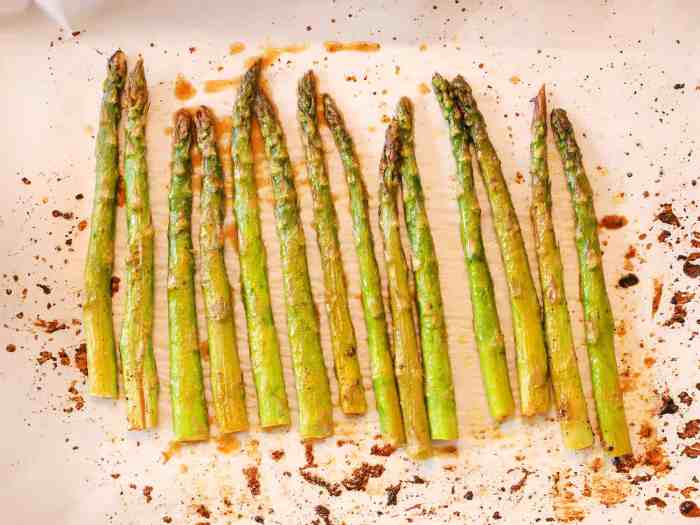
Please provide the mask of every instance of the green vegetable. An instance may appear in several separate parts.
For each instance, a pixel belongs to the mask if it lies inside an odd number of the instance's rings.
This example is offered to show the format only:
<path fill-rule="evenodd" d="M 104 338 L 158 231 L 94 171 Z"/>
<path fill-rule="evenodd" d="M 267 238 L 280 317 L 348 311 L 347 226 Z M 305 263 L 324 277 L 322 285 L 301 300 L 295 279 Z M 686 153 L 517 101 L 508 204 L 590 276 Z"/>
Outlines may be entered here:
<path fill-rule="evenodd" d="M 460 230 L 467 272 L 469 277 L 474 331 L 484 386 L 491 416 L 497 421 L 502 421 L 514 413 L 514 402 L 511 390 L 505 346 L 497 310 L 492 279 L 485 253 L 481 230 L 481 211 L 474 185 L 471 155 L 469 145 L 468 131 L 461 112 L 457 106 L 451 86 L 443 77 L 436 73 L 433 77 L 432 83 L 434 91 L 448 125 L 453 154 L 456 164 L 456 178 L 458 186 L 457 198 L 460 216 Z"/>
<path fill-rule="evenodd" d="M 528 416 L 547 412 L 549 407 L 549 374 L 540 307 L 526 252 L 521 230 L 501 168 L 501 164 L 489 138 L 483 116 L 479 111 L 469 86 L 462 77 L 458 76 L 452 82 L 457 104 L 462 113 L 476 151 L 481 174 L 486 188 L 509 289 L 514 332 L 522 414 Z"/>
<path fill-rule="evenodd" d="M 287 326 L 292 355 L 299 410 L 300 432 L 302 439 L 327 437 L 333 434 L 333 424 L 331 394 L 321 345 L 317 312 L 313 299 L 306 254 L 306 246 L 291 164 L 282 128 L 270 101 L 264 92 L 259 91 L 254 102 L 255 114 L 260 124 L 274 195 L 277 232 L 280 243 L 280 255 L 287 315 Z"/>
<path fill-rule="evenodd" d="M 192 166 L 190 152 L 192 141 L 192 120 L 187 110 L 180 110 L 175 115 L 172 153 L 171 176 L 169 199 L 168 252 L 168 309 L 170 381 L 173 429 L 176 441 L 195 441 L 209 439 L 208 413 L 198 341 L 194 278 L 195 266 L 192 250 L 191 224 L 192 206 Z"/>
<path fill-rule="evenodd" d="M 395 446 L 405 441 L 405 437 L 388 331 L 383 299 L 381 279 L 374 249 L 374 242 L 370 223 L 367 192 L 352 139 L 346 128 L 341 115 L 330 95 L 324 94 L 323 99 L 325 120 L 331 131 L 342 161 L 350 197 L 350 208 L 353 224 L 353 235 L 359 268 L 363 309 L 367 335 L 367 342 L 372 370 L 372 381 L 383 439 Z"/>
<path fill-rule="evenodd" d="M 117 184 L 119 176 L 118 131 L 121 114 L 120 100 L 126 77 L 126 55 L 119 49 L 110 58 L 107 65 L 107 76 L 104 82 L 96 149 L 95 189 L 88 251 L 85 268 L 85 295 L 83 307 L 83 329 L 86 337 L 88 369 L 88 390 L 92 396 L 118 398 L 118 371 L 112 313 L 111 284 L 114 258 L 115 217 Z"/>
<path fill-rule="evenodd" d="M 314 224 L 324 277 L 326 310 L 329 322 L 331 342 L 340 397 L 340 406 L 345 414 L 362 414 L 366 412 L 366 403 L 357 351 L 357 344 L 348 303 L 347 288 L 338 238 L 338 231 L 337 219 L 324 160 L 322 143 L 319 131 L 316 103 L 316 85 L 313 74 L 310 70 L 303 76 L 298 85 L 298 109 L 297 113 L 305 155 L 307 174 L 310 181 L 314 206 Z"/>
<path fill-rule="evenodd" d="M 148 169 L 146 159 L 146 124 L 148 105 L 148 94 L 143 64 L 140 58 L 128 77 L 125 88 L 127 119 L 125 130 L 125 150 L 124 165 L 128 238 L 126 268 L 126 309 L 121 334 L 120 349 L 127 403 L 127 418 L 130 431 L 156 427 L 158 418 L 158 394 L 159 386 L 152 341 L 154 289 L 154 231 L 150 210 L 148 180 Z"/>
<path fill-rule="evenodd" d="M 231 153 L 233 161 L 234 209 L 238 230 L 238 247 L 243 301 L 246 315 L 249 348 L 258 402 L 260 425 L 264 428 L 290 425 L 290 418 L 278 337 L 273 316 L 268 280 L 266 251 L 263 243 L 252 151 L 251 132 L 253 101 L 256 94 L 261 65 L 259 60 L 246 73 L 240 86 L 233 110 L 231 145 Z M 212 179 L 204 181 L 205 191 L 218 191 L 221 182 Z"/>
<path fill-rule="evenodd" d="M 564 286 L 562 262 L 555 235 L 552 218 L 552 202 L 547 159 L 547 131 L 545 90 L 543 86 L 534 100 L 530 167 L 532 200 L 530 212 L 533 226 L 542 295 L 548 354 L 557 413 L 565 446 L 572 449 L 586 448 L 593 444 L 593 434 L 588 420 L 587 407 L 579 373 Z"/>
<path fill-rule="evenodd" d="M 414 299 L 410 286 L 410 272 L 401 243 L 397 197 L 399 186 L 400 138 L 398 121 L 393 119 L 387 130 L 384 148 L 379 170 L 380 181 L 379 196 L 379 221 L 383 237 L 384 251 L 392 318 L 392 329 L 396 376 L 398 385 L 407 441 L 407 451 L 413 458 L 426 458 L 432 454 L 430 431 L 425 401 L 422 364 L 414 323 Z"/>
<path fill-rule="evenodd" d="M 202 288 L 207 326 L 212 398 L 217 424 L 221 433 L 245 431 L 249 428 L 245 402 L 245 391 L 237 347 L 232 294 L 224 259 L 224 237 L 223 233 L 224 213 L 223 177 L 222 166 L 218 155 L 214 130 L 215 117 L 208 108 L 200 105 L 195 114 L 197 143 L 202 155 L 203 182 L 200 205 L 200 258 Z"/>
<path fill-rule="evenodd" d="M 425 207 L 425 199 L 416 162 L 413 126 L 413 111 L 409 99 L 403 97 L 398 103 L 396 113 L 400 137 L 400 173 L 404 206 L 404 214 L 412 253 L 418 309 L 419 328 L 425 377 L 425 391 L 432 439 L 450 440 L 458 438 L 458 424 L 442 299 L 437 258 Z"/>
<path fill-rule="evenodd" d="M 632 452 L 617 369 L 614 345 L 614 322 L 605 283 L 600 245 L 597 230 L 597 220 L 593 200 L 593 192 L 583 166 L 581 153 L 576 141 L 573 128 L 564 110 L 555 109 L 550 116 L 556 143 L 562 160 L 575 215 L 576 229 L 576 244 L 578 255 L 581 297 L 583 305 L 587 347 L 597 414 L 605 450 L 612 456 L 622 456 Z"/>

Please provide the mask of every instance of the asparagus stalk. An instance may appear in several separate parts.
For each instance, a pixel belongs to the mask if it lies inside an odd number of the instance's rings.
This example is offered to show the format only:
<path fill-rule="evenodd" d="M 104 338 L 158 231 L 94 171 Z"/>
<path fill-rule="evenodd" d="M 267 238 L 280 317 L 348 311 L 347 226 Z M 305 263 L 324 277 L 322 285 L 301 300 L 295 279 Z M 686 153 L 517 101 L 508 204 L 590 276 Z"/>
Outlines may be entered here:
<path fill-rule="evenodd" d="M 425 402 L 422 363 L 414 325 L 413 312 L 414 300 L 410 286 L 410 273 L 402 246 L 399 229 L 399 215 L 397 197 L 399 187 L 400 139 L 398 122 L 394 118 L 387 130 L 384 148 L 379 170 L 380 181 L 379 194 L 379 220 L 382 233 L 392 319 L 393 344 L 396 374 L 406 434 L 408 454 L 416 458 L 425 458 L 431 455 L 430 429 Z"/>
<path fill-rule="evenodd" d="M 489 138 L 483 116 L 479 111 L 469 86 L 462 77 L 458 76 L 451 82 L 458 106 L 462 113 L 476 151 L 481 174 L 487 191 L 510 294 L 522 413 L 527 416 L 548 412 L 549 404 L 549 379 L 544 337 L 539 304 L 520 227 L 502 171 L 500 161 Z"/>
<path fill-rule="evenodd" d="M 575 215 L 576 227 L 576 244 L 578 255 L 581 299 L 583 304 L 587 348 L 591 372 L 594 398 L 604 446 L 609 455 L 617 457 L 631 453 L 631 444 L 624 409 L 623 398 L 619 383 L 614 346 L 614 322 L 608 296 L 606 290 L 592 189 L 583 166 L 581 153 L 576 141 L 573 128 L 564 110 L 555 109 L 550 116 L 556 143 L 562 160 Z"/>
<path fill-rule="evenodd" d="M 323 98 L 325 120 L 331 131 L 342 161 L 350 197 L 350 208 L 353 224 L 353 235 L 356 253 L 358 258 L 363 310 L 366 328 L 368 349 L 372 368 L 372 381 L 383 439 L 396 446 L 404 442 L 405 438 L 393 361 L 382 294 L 381 278 L 374 250 L 374 242 L 370 223 L 367 192 L 352 139 L 346 128 L 341 115 L 332 98 L 326 94 Z"/>
<path fill-rule="evenodd" d="M 148 105 L 148 94 L 142 59 L 139 59 L 128 77 L 125 90 L 126 94 L 127 120 L 125 130 L 126 145 L 124 163 L 127 226 L 128 236 L 126 268 L 126 311 L 121 334 L 120 349 L 127 402 L 127 419 L 130 430 L 141 430 L 156 426 L 158 417 L 158 379 L 152 341 L 154 288 L 154 231 L 150 210 L 148 180 L 148 169 L 146 159 L 146 124 Z"/>
<path fill-rule="evenodd" d="M 315 78 L 312 71 L 308 71 L 299 82 L 297 92 L 298 96 L 297 115 L 300 127 L 306 162 L 307 174 L 310 181 L 314 206 L 314 222 L 324 278 L 326 312 L 328 316 L 336 377 L 338 384 L 341 410 L 346 414 L 362 414 L 366 412 L 366 403 L 357 351 L 356 338 L 348 303 L 347 288 L 338 238 L 337 218 L 325 165 L 321 137 L 319 132 L 316 102 L 317 95 Z"/>
<path fill-rule="evenodd" d="M 270 101 L 265 93 L 258 91 L 254 104 L 255 114 L 260 124 L 274 195 L 277 232 L 280 242 L 280 251 L 287 316 L 288 337 L 291 348 L 299 410 L 301 439 L 323 438 L 333 434 L 333 424 L 331 394 L 320 339 L 318 316 L 313 299 L 307 261 L 305 240 L 291 164 L 282 128 Z"/>
<path fill-rule="evenodd" d="M 263 428 L 289 425 L 290 417 L 280 352 L 280 347 L 272 310 L 267 271 L 266 251 L 263 243 L 256 184 L 253 163 L 251 136 L 252 110 L 261 66 L 259 60 L 246 73 L 241 84 L 233 110 L 232 124 L 231 151 L 233 162 L 234 196 L 234 209 L 238 230 L 238 249 L 243 300 L 246 316 L 249 348 L 256 390 L 260 423 Z"/>
<path fill-rule="evenodd" d="M 237 347 L 232 294 L 224 259 L 224 241 L 223 230 L 224 214 L 223 171 L 217 150 L 214 129 L 214 116 L 208 108 L 202 106 L 197 109 L 195 116 L 197 143 L 202 155 L 203 185 L 200 200 L 201 217 L 199 230 L 202 285 L 207 326 L 212 398 L 217 424 L 221 433 L 245 431 L 249 427 L 245 402 L 245 391 Z"/>
<path fill-rule="evenodd" d="M 436 73 L 432 80 L 433 89 L 448 125 L 453 154 L 456 164 L 456 178 L 458 186 L 457 198 L 460 216 L 460 230 L 467 272 L 469 277 L 474 332 L 490 414 L 494 420 L 501 421 L 514 414 L 514 402 L 511 390 L 505 346 L 497 310 L 492 279 L 485 253 L 481 230 L 481 210 L 475 190 L 468 133 L 462 114 L 456 104 L 451 86 L 443 77 Z"/>
<path fill-rule="evenodd" d="M 192 166 L 190 152 L 192 141 L 192 120 L 187 110 L 181 110 L 175 113 L 169 200 L 168 253 L 168 307 L 170 376 L 173 429 L 176 441 L 195 441 L 209 439 L 209 423 L 198 340 L 194 277 L 195 268 L 192 250 L 191 224 L 192 204 Z"/>
<path fill-rule="evenodd" d="M 119 49 L 110 58 L 107 65 L 107 76 L 103 84 L 103 95 L 96 146 L 95 188 L 88 251 L 85 269 L 85 295 L 83 309 L 83 327 L 86 338 L 88 367 L 88 390 L 92 396 L 118 398 L 118 370 L 112 314 L 111 285 L 114 255 L 115 211 L 117 182 L 119 177 L 118 131 L 121 114 L 121 95 L 126 75 L 126 55 Z"/>
<path fill-rule="evenodd" d="M 587 407 L 579 373 L 564 286 L 562 261 L 555 235 L 552 218 L 552 201 L 547 159 L 547 130 L 545 89 L 543 85 L 535 99 L 532 124 L 531 161 L 530 168 L 532 199 L 530 212 L 532 221 L 542 294 L 546 339 L 556 407 L 564 443 L 567 448 L 574 449 L 586 448 L 593 444 L 593 436 L 587 414 Z"/>
<path fill-rule="evenodd" d="M 442 299 L 438 264 L 425 206 L 425 199 L 418 170 L 415 154 L 412 107 L 408 98 L 402 97 L 398 103 L 396 113 L 400 137 L 400 172 L 406 224 L 412 253 L 418 309 L 419 328 L 425 377 L 425 391 L 432 439 L 450 440 L 458 438 L 458 424 Z"/>

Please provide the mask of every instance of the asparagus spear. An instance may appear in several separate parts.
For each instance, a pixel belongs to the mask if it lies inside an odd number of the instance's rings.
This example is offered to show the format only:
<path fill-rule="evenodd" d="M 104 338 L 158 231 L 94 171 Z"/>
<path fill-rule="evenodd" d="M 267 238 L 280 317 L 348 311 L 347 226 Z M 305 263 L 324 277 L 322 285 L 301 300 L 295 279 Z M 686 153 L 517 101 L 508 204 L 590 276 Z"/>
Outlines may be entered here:
<path fill-rule="evenodd" d="M 152 341 L 154 286 L 154 231 L 150 210 L 148 180 L 148 169 L 146 161 L 146 135 L 145 130 L 148 106 L 148 94 L 142 59 L 139 59 L 127 79 L 125 91 L 126 95 L 127 119 L 125 133 L 126 145 L 124 163 L 126 198 L 126 210 L 128 237 L 126 268 L 126 311 L 121 334 L 120 349 L 127 402 L 127 417 L 130 430 L 140 430 L 156 426 L 158 417 L 158 379 Z"/>
<path fill-rule="evenodd" d="M 509 379 L 504 340 L 497 311 L 492 279 L 485 253 L 481 230 L 481 211 L 475 189 L 472 168 L 472 162 L 467 129 L 462 115 L 456 104 L 451 86 L 443 77 L 436 73 L 433 77 L 432 83 L 434 91 L 448 125 L 453 154 L 456 164 L 456 177 L 458 185 L 457 199 L 460 213 L 460 230 L 467 271 L 469 278 L 474 330 L 482 374 L 491 416 L 497 421 L 502 421 L 514 413 L 514 403 Z"/>
<path fill-rule="evenodd" d="M 548 354 L 556 407 L 565 446 L 572 449 L 586 448 L 593 444 L 593 436 L 587 414 L 587 407 L 579 373 L 564 286 L 562 262 L 555 235 L 552 218 L 552 202 L 547 159 L 547 133 L 545 89 L 543 85 L 535 99 L 532 124 L 531 161 L 530 167 L 532 200 L 530 212 L 533 226 L 541 287 Z"/>
<path fill-rule="evenodd" d="M 192 206 L 192 188 L 191 184 L 192 168 L 190 149 L 192 142 L 192 120 L 187 110 L 180 110 L 174 116 L 174 126 L 169 203 L 168 250 L 168 308 L 170 376 L 173 429 L 176 441 L 195 441 L 209 439 L 209 426 L 198 340 L 194 277 L 195 266 L 192 251 L 191 222 Z"/>
<path fill-rule="evenodd" d="M 407 451 L 412 457 L 419 458 L 429 457 L 432 452 L 431 448 L 429 422 L 425 402 L 422 363 L 414 326 L 413 311 L 414 300 L 410 286 L 410 272 L 401 243 L 399 228 L 399 215 L 397 197 L 399 187 L 400 139 L 398 121 L 393 119 L 387 130 L 384 148 L 379 170 L 380 181 L 379 194 L 379 220 L 383 238 L 385 260 L 391 309 L 393 344 L 396 374 L 407 441 Z"/>
<path fill-rule="evenodd" d="M 224 258 L 223 224 L 224 220 L 223 173 L 217 150 L 214 129 L 214 116 L 208 108 L 202 106 L 197 109 L 195 116 L 197 143 L 202 155 L 203 183 L 200 204 L 201 213 L 199 233 L 202 281 L 202 287 L 207 325 L 212 397 L 217 424 L 221 433 L 245 431 L 248 427 L 243 379 L 237 348 L 232 293 L 226 270 Z"/>
<path fill-rule="evenodd" d="M 418 309 L 419 328 L 425 377 L 425 391 L 432 439 L 450 440 L 458 438 L 458 424 L 442 299 L 437 258 L 425 206 L 425 199 L 416 162 L 413 126 L 413 112 L 409 98 L 403 97 L 398 103 L 396 113 L 400 137 L 400 172 L 406 224 L 412 253 Z"/>
<path fill-rule="evenodd" d="M 107 76 L 103 84 L 103 93 L 96 147 L 95 187 L 89 244 L 85 270 L 85 296 L 83 308 L 83 325 L 87 347 L 89 393 L 93 396 L 118 398 L 118 371 L 112 315 L 111 288 L 114 254 L 115 210 L 117 181 L 119 176 L 118 157 L 118 130 L 121 113 L 120 99 L 126 76 L 126 55 L 119 49 L 108 59 Z"/>
<path fill-rule="evenodd" d="M 318 127 L 316 82 L 312 71 L 308 71 L 299 82 L 297 113 L 305 155 L 307 174 L 310 181 L 314 206 L 314 221 L 324 278 L 326 310 L 328 316 L 336 376 L 338 383 L 341 409 L 346 414 L 362 414 L 366 412 L 366 403 L 357 351 L 357 344 L 348 303 L 347 288 L 338 238 L 337 218 L 323 156 L 323 147 Z"/>
<path fill-rule="evenodd" d="M 383 439 L 394 445 L 403 443 L 405 438 L 389 338 L 381 286 L 381 279 L 374 250 L 374 242 L 370 223 L 367 192 L 352 139 L 345 127 L 342 117 L 330 95 L 323 95 L 324 111 L 325 120 L 331 130 L 343 164 L 350 197 L 350 208 L 353 224 L 353 233 L 356 253 L 358 258 L 363 309 L 367 335 L 367 341 L 372 369 L 372 381 Z"/>
<path fill-rule="evenodd" d="M 277 232 L 280 242 L 280 251 L 287 316 L 287 326 L 292 355 L 299 410 L 301 439 L 327 437 L 333 434 L 333 424 L 331 394 L 320 340 L 318 316 L 313 299 L 307 261 L 305 240 L 291 164 L 282 128 L 270 101 L 265 93 L 258 91 L 254 104 L 255 114 L 260 124 L 274 195 Z"/>
<path fill-rule="evenodd" d="M 550 116 L 556 143 L 563 163 L 576 219 L 576 244 L 578 255 L 581 299 L 583 304 L 587 347 L 592 379 L 594 398 L 604 446 L 609 455 L 617 457 L 631 453 L 631 444 L 624 409 L 623 398 L 619 383 L 614 346 L 614 322 L 605 284 L 592 188 L 584 170 L 581 153 L 575 139 L 574 131 L 565 111 L 555 108 Z"/>
<path fill-rule="evenodd" d="M 266 252 L 262 239 L 251 139 L 252 108 L 261 66 L 259 60 L 244 75 L 233 110 L 231 148 L 233 163 L 234 195 L 234 210 L 238 227 L 238 249 L 243 301 L 246 315 L 249 347 L 257 396 L 260 423 L 263 428 L 289 425 L 290 417 L 281 359 L 279 342 L 272 311 L 267 271 Z"/>
<path fill-rule="evenodd" d="M 489 138 L 483 116 L 479 111 L 469 86 L 462 77 L 458 75 L 452 83 L 458 107 L 462 112 L 475 148 L 482 178 L 487 191 L 510 294 L 522 412 L 526 416 L 547 412 L 549 405 L 549 382 L 547 358 L 539 304 L 520 227 L 502 171 L 500 161 Z"/>

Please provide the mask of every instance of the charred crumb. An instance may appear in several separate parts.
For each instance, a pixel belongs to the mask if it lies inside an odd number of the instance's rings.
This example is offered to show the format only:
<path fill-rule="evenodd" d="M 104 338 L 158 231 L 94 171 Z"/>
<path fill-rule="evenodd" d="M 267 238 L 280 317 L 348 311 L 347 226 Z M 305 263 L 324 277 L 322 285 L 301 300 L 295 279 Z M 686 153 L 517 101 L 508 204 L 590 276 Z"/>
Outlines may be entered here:
<path fill-rule="evenodd" d="M 657 214 L 656 219 L 663 223 L 676 227 L 680 227 L 680 222 L 678 218 L 674 212 L 670 203 L 665 203 L 667 204 L 662 204 L 662 210 Z"/>
<path fill-rule="evenodd" d="M 306 463 L 303 468 L 308 468 L 317 467 L 315 462 L 314 451 L 314 447 L 312 442 L 308 441 L 304 443 L 305 449 L 305 457 Z"/>
<path fill-rule="evenodd" d="M 332 522 L 330 518 L 330 510 L 326 507 L 322 505 L 318 505 L 314 508 L 316 513 L 323 521 L 324 525 L 332 525 Z"/>
<path fill-rule="evenodd" d="M 695 419 L 689 421 L 685 423 L 683 430 L 677 433 L 678 437 L 682 439 L 688 439 L 692 438 L 696 436 L 700 433 L 700 419 Z"/>
<path fill-rule="evenodd" d="M 613 230 L 619 229 L 623 227 L 628 223 L 628 219 L 626 217 L 619 215 L 605 215 L 601 220 L 599 224 L 603 228 Z"/>
<path fill-rule="evenodd" d="M 648 507 L 651 506 L 655 506 L 659 508 L 664 508 L 667 506 L 666 502 L 658 497 L 651 497 L 646 500 L 645 503 Z"/>
<path fill-rule="evenodd" d="M 636 285 L 639 283 L 639 279 L 634 273 L 629 273 L 620 278 L 618 282 L 618 286 L 625 289 Z"/>
<path fill-rule="evenodd" d="M 660 306 L 661 299 L 663 291 L 663 282 L 658 279 L 654 279 L 653 283 L 654 289 L 654 294 L 652 299 L 652 303 L 651 314 L 654 318 L 657 313 Z"/>
<path fill-rule="evenodd" d="M 258 496 L 261 492 L 260 488 L 261 486 L 259 478 L 259 472 L 257 467 L 253 465 L 243 469 L 243 473 L 246 479 L 248 488 L 252 496 Z"/>
<path fill-rule="evenodd" d="M 152 500 L 152 495 L 153 487 L 148 485 L 144 487 L 142 492 L 145 498 L 146 502 L 146 503 L 150 503 Z"/>
<path fill-rule="evenodd" d="M 685 405 L 687 406 L 691 406 L 693 402 L 693 398 L 686 391 L 682 391 L 679 395 L 679 401 Z"/>
<path fill-rule="evenodd" d="M 51 334 L 57 331 L 68 329 L 68 326 L 63 322 L 59 321 L 56 319 L 48 321 L 40 318 L 37 318 L 33 323 L 35 327 L 39 328 L 47 334 Z"/>
<path fill-rule="evenodd" d="M 659 416 L 662 416 L 670 414 L 674 414 L 678 411 L 678 407 L 674 401 L 671 396 L 665 394 L 662 397 L 662 405 L 659 412 Z"/>
<path fill-rule="evenodd" d="M 119 291 L 120 285 L 120 278 L 116 276 L 112 276 L 111 279 L 110 284 L 111 288 L 111 292 L 112 298 Z"/>
<path fill-rule="evenodd" d="M 374 444 L 371 449 L 371 454 L 375 456 L 388 457 L 392 455 L 395 452 L 396 448 L 389 443 L 382 445 Z"/>
<path fill-rule="evenodd" d="M 638 485 L 649 481 L 653 478 L 651 474 L 645 474 L 643 475 L 636 476 L 632 478 L 631 483 L 633 485 Z"/>
<path fill-rule="evenodd" d="M 15 344 L 10 343 L 6 345 L 6 351 L 10 353 L 14 353 L 16 350 L 17 349 Z"/>
<path fill-rule="evenodd" d="M 399 492 L 402 487 L 402 482 L 399 481 L 396 485 L 389 485 L 385 490 L 387 497 L 387 506 L 393 506 L 397 504 L 397 497 Z"/>
<path fill-rule="evenodd" d="M 525 485 L 528 478 L 533 472 L 528 470 L 524 468 L 519 469 L 524 473 L 521 479 L 510 487 L 510 493 L 514 493 L 520 491 Z"/>
<path fill-rule="evenodd" d="M 685 447 L 681 453 L 683 455 L 693 459 L 700 457 L 700 441 L 699 441 Z"/>
<path fill-rule="evenodd" d="M 40 288 L 43 292 L 46 296 L 47 295 L 51 294 L 51 290 L 52 291 L 50 286 L 38 283 L 35 285 Z"/>
<path fill-rule="evenodd" d="M 199 504 L 201 505 L 198 505 L 195 511 L 197 514 L 206 519 L 208 519 L 211 517 L 211 513 L 207 507 L 203 504 Z"/>
<path fill-rule="evenodd" d="M 362 463 L 362 465 L 354 470 L 350 476 L 342 481 L 342 485 L 348 490 L 357 491 L 364 491 L 370 478 L 377 478 L 383 475 L 385 469 L 383 465 L 375 464 L 377 465 L 371 465 L 367 463 Z"/>
<path fill-rule="evenodd" d="M 280 461 L 284 456 L 286 451 L 279 449 L 271 451 L 271 458 L 275 461 Z"/>
<path fill-rule="evenodd" d="M 427 482 L 423 478 L 417 475 L 414 475 L 409 482 L 415 484 L 424 484 Z"/>
<path fill-rule="evenodd" d="M 75 351 L 74 360 L 75 365 L 81 372 L 84 376 L 88 376 L 87 355 L 87 348 L 85 343 L 81 343 Z"/>
<path fill-rule="evenodd" d="M 695 252 L 688 255 L 685 262 L 683 266 L 683 270 L 686 275 L 691 278 L 696 278 L 700 277 L 700 264 L 695 264 L 693 261 L 700 259 L 700 252 Z"/>
<path fill-rule="evenodd" d="M 681 503 L 679 507 L 679 510 L 682 515 L 688 517 L 700 517 L 700 508 L 693 502 L 688 500 Z"/>
<path fill-rule="evenodd" d="M 661 231 L 657 237 L 657 240 L 661 243 L 665 243 L 671 235 L 671 231 L 665 229 Z"/>
<path fill-rule="evenodd" d="M 612 462 L 615 468 L 618 473 L 629 473 L 632 468 L 636 465 L 636 461 L 633 454 L 626 454 L 628 455 L 619 456 L 612 459 Z"/>

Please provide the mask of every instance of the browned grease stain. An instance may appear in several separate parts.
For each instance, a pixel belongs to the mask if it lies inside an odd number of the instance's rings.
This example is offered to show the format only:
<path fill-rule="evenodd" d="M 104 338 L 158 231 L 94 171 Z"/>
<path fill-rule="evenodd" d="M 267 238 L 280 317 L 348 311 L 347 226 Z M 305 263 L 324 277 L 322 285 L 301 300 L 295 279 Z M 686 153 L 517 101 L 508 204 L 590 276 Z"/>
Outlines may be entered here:
<path fill-rule="evenodd" d="M 514 85 L 515 85 L 519 84 L 521 81 L 520 77 L 516 75 L 512 75 L 509 80 Z"/>
<path fill-rule="evenodd" d="M 258 59 L 262 59 L 262 67 L 267 67 L 278 59 L 283 53 L 299 53 L 304 51 L 309 48 L 307 44 L 292 44 L 282 47 L 266 47 L 261 55 L 248 58 L 245 62 L 245 67 L 248 68 L 254 64 Z"/>
<path fill-rule="evenodd" d="M 418 87 L 419 93 L 420 93 L 424 95 L 430 93 L 431 90 L 425 82 L 421 82 Z"/>
<path fill-rule="evenodd" d="M 209 80 L 205 81 L 204 88 L 205 93 L 216 93 L 237 87 L 241 81 L 241 77 L 237 76 L 229 79 L 219 79 Z"/>
<path fill-rule="evenodd" d="M 176 79 L 174 91 L 175 96 L 178 100 L 185 101 L 190 99 L 194 97 L 196 93 L 196 89 L 192 85 L 183 75 L 179 74 Z"/>
<path fill-rule="evenodd" d="M 421 43 L 419 47 L 419 50 L 422 52 L 426 51 L 428 48 L 427 44 L 425 43 Z"/>
<path fill-rule="evenodd" d="M 229 45 L 229 54 L 233 55 L 238 54 L 245 50 L 245 44 L 242 42 L 234 42 Z"/>
<path fill-rule="evenodd" d="M 328 53 L 333 53 L 343 51 L 368 52 L 376 52 L 380 50 L 380 44 L 375 42 L 363 41 L 346 42 L 332 41 L 324 41 L 324 47 Z"/>
<path fill-rule="evenodd" d="M 216 118 L 215 123 L 215 130 L 217 139 L 220 140 L 226 137 L 226 135 L 230 135 L 232 127 L 232 116 L 223 116 L 225 117 Z"/>
<path fill-rule="evenodd" d="M 202 359 L 207 360 L 209 359 L 209 352 L 208 341 L 204 340 L 199 342 L 199 349 L 200 355 Z"/>
<path fill-rule="evenodd" d="M 170 441 L 167 449 L 161 452 L 163 460 L 163 463 L 167 463 L 172 457 L 176 455 L 181 448 L 182 444 L 175 441 Z"/>
<path fill-rule="evenodd" d="M 561 472 L 555 472 L 553 476 L 553 484 L 552 489 L 554 514 L 557 521 L 567 523 L 567 522 L 582 521 L 586 516 L 583 508 L 579 505 L 573 492 L 570 489 L 574 486 L 569 479 L 569 468 Z"/>
<path fill-rule="evenodd" d="M 434 454 L 435 456 L 439 456 L 458 457 L 458 450 L 456 446 L 452 445 L 448 445 L 446 446 L 437 446 L 433 448 Z"/>
<path fill-rule="evenodd" d="M 656 278 L 654 278 L 653 283 L 653 294 L 652 301 L 651 314 L 652 318 L 655 316 L 659 308 L 663 290 L 663 280 Z"/>
<path fill-rule="evenodd" d="M 173 131 L 173 127 L 172 126 L 168 126 L 164 128 L 164 134 L 167 136 L 172 136 Z"/>
<path fill-rule="evenodd" d="M 217 452 L 218 451 L 224 454 L 231 454 L 237 451 L 241 448 L 241 444 L 235 435 L 236 434 L 226 434 L 216 437 L 217 448 Z"/>
<path fill-rule="evenodd" d="M 197 167 L 201 166 L 202 162 L 202 157 L 201 153 L 198 148 L 193 148 L 191 151 L 191 158 L 193 167 Z"/>
<path fill-rule="evenodd" d="M 593 476 L 592 481 L 592 492 L 594 496 L 601 503 L 607 507 L 613 506 L 625 501 L 630 492 L 630 487 L 629 482 L 621 479 L 612 479 L 598 474 Z"/>
<path fill-rule="evenodd" d="M 603 217 L 600 221 L 600 226 L 603 228 L 612 230 L 619 229 L 623 227 L 628 223 L 628 219 L 626 217 L 619 215 L 614 215 L 610 214 Z"/>

